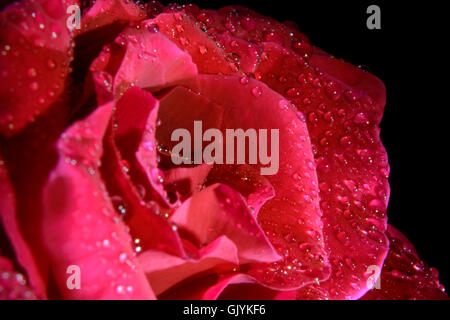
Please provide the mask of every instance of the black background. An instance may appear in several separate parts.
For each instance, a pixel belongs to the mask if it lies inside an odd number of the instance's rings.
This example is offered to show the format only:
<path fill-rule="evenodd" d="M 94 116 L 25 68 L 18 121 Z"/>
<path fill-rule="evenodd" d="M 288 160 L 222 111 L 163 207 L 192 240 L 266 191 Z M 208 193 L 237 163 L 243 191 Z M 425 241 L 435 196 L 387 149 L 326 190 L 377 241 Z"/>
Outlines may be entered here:
<path fill-rule="evenodd" d="M 301 32 L 307 35 L 313 44 L 334 55 L 356 65 L 364 65 L 385 83 L 387 90 L 387 103 L 381 126 L 381 136 L 388 153 L 391 170 L 390 178 L 391 194 L 388 210 L 389 222 L 405 234 L 414 244 L 422 260 L 439 270 L 441 281 L 447 288 L 450 284 L 449 272 L 447 215 L 450 198 L 447 180 L 449 161 L 446 153 L 449 122 L 446 113 L 450 91 L 444 70 L 448 64 L 444 43 L 449 36 L 444 33 L 445 15 L 444 8 L 435 2 L 369 1 L 302 1 L 296 0 L 256 1 L 232 0 L 192 1 L 203 8 L 219 8 L 226 5 L 239 4 L 281 21 L 292 20 L 298 24 Z M 366 10 L 371 3 L 381 7 L 381 30 L 369 30 L 366 26 L 367 15 Z"/>

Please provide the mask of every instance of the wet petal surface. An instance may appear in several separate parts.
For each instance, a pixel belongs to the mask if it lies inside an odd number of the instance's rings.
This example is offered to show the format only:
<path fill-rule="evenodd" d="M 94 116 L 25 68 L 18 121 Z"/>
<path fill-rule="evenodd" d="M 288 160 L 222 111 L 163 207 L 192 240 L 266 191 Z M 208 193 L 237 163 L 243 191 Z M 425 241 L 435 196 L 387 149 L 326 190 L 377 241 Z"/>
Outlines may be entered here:
<path fill-rule="evenodd" d="M 364 295 L 361 299 L 369 300 L 447 300 L 448 296 L 445 292 L 445 288 L 439 282 L 439 274 L 437 270 L 425 264 L 419 257 L 413 246 L 405 236 L 400 231 L 389 225 L 387 233 L 390 243 L 390 250 L 384 264 L 379 278 L 376 282 L 373 288 Z"/>
<path fill-rule="evenodd" d="M 129 234 L 124 224 L 114 209 L 98 170 L 102 153 L 102 140 L 110 119 L 113 105 L 109 103 L 100 107 L 85 120 L 75 123 L 66 131 L 58 143 L 59 159 L 56 167 L 51 174 L 44 191 L 44 216 L 43 231 L 46 247 L 52 263 L 52 272 L 63 298 L 71 299 L 152 299 L 154 295 L 134 255 Z M 66 270 L 71 266 L 76 266 L 80 273 L 80 290 L 70 290 L 68 286 L 69 280 Z"/>
<path fill-rule="evenodd" d="M 0 71 L 0 98 L 2 105 L 0 112 L 0 134 L 8 136 L 19 132 L 29 123 L 35 121 L 36 117 L 47 111 L 61 96 L 64 90 L 66 79 L 70 71 L 70 63 L 73 58 L 71 35 L 65 24 L 65 12 L 71 1 L 23 1 L 12 4 L 0 13 Z"/>

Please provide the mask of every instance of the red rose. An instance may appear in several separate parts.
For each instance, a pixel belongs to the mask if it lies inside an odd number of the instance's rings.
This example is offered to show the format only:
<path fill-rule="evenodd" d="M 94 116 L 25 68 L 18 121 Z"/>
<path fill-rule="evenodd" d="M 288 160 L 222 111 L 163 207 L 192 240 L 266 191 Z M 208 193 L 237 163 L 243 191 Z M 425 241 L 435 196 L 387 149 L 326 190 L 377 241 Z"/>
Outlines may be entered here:
<path fill-rule="evenodd" d="M 385 101 L 385 87 L 379 79 L 310 45 L 308 39 L 289 23 L 283 24 L 240 7 L 227 7 L 217 11 L 201 10 L 196 6 L 161 5 L 155 2 L 140 6 L 128 1 L 98 0 L 91 7 L 81 8 L 81 22 L 77 20 L 78 1 L 30 0 L 8 5 L 1 14 L 0 159 L 0 210 L 3 233 L 0 239 L 0 298 L 122 299 L 185 298 L 196 299 L 237 298 L 304 299 L 447 298 L 436 271 L 423 264 L 406 238 L 387 224 L 386 209 L 389 196 L 387 156 L 379 138 L 379 126 Z M 274 175 L 261 175 L 262 163 L 174 164 L 172 132 L 180 127 L 195 135 L 194 121 L 202 121 L 203 129 L 216 129 L 223 134 L 229 129 L 279 130 L 279 160 Z M 26 277 L 13 270 L 24 270 Z M 274 143 L 273 136 L 265 142 Z"/>

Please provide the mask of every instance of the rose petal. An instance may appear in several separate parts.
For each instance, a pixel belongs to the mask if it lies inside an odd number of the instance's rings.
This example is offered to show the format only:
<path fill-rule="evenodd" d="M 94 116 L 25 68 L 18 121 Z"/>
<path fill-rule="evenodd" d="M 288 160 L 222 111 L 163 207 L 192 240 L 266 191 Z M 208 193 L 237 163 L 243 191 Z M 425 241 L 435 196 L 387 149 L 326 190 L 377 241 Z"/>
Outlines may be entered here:
<path fill-rule="evenodd" d="M 41 198 L 42 188 L 46 181 L 49 173 L 56 163 L 57 157 L 54 146 L 67 121 L 68 105 L 64 103 L 55 103 L 46 113 L 30 124 L 21 132 L 12 137 L 0 141 L 2 155 L 5 167 L 8 171 L 10 182 L 15 195 L 15 217 L 19 230 L 15 229 L 13 221 L 4 228 L 12 228 L 7 231 L 11 238 L 13 247 L 21 251 L 23 243 L 20 242 L 20 236 L 12 236 L 11 233 L 19 232 L 29 247 L 34 258 L 34 264 L 38 269 L 39 274 L 37 275 L 32 261 L 28 259 L 21 261 L 22 267 L 26 270 L 31 284 L 39 297 L 45 297 L 47 285 L 49 281 L 49 262 L 42 241 L 41 229 L 42 221 L 42 203 Z M 9 215 L 9 218 L 13 219 L 11 212 L 7 212 L 5 207 L 5 215 Z M 26 254 L 26 250 L 21 253 L 17 250 L 16 255 Z"/>
<path fill-rule="evenodd" d="M 20 273 L 13 270 L 13 265 L 7 258 L 0 256 L 0 300 L 36 300 L 37 298 L 34 292 L 29 287 L 24 276 Z"/>
<path fill-rule="evenodd" d="M 139 5 L 132 1 L 110 0 L 96 0 L 93 4 L 83 15 L 81 21 L 81 28 L 77 33 L 85 33 L 95 29 L 99 29 L 104 26 L 109 25 L 115 22 L 134 21 L 141 20 L 147 16 L 143 6 Z"/>
<path fill-rule="evenodd" d="M 309 42 L 306 36 L 286 24 L 281 23 L 272 18 L 261 15 L 247 8 L 239 6 L 227 6 L 216 11 L 212 10 L 203 10 L 195 16 L 196 20 L 200 22 L 207 32 L 214 35 L 219 34 L 231 35 L 236 38 L 252 43 L 273 42 L 284 46 L 288 48 L 300 41 L 307 44 Z"/>
<path fill-rule="evenodd" d="M 313 47 L 313 51 L 311 56 L 308 60 L 309 64 L 320 69 L 323 72 L 327 73 L 329 78 L 333 78 L 341 82 L 346 89 L 354 91 L 356 93 L 361 93 L 368 96 L 373 99 L 373 105 L 383 108 L 386 102 L 386 90 L 382 81 L 369 73 L 346 62 L 329 55 L 317 47 Z M 382 111 L 377 114 L 380 118 L 376 120 L 381 122 Z M 352 100 L 352 95 L 348 97 Z"/>
<path fill-rule="evenodd" d="M 240 264 L 255 262 L 270 262 L 279 260 L 280 256 L 276 252 L 248 208 L 246 203 L 240 194 L 225 185 L 216 184 L 208 187 L 184 202 L 175 212 L 170 218 L 171 222 L 178 226 L 181 231 L 187 234 L 188 238 L 199 246 L 203 246 L 213 241 L 221 235 L 227 236 L 237 247 Z"/>
<path fill-rule="evenodd" d="M 387 231 L 390 243 L 390 249 L 387 257 L 384 263 L 379 280 L 374 284 L 376 285 L 361 298 L 364 300 L 421 300 L 427 299 L 436 300 L 447 300 L 448 297 L 443 286 L 439 282 L 439 274 L 436 269 L 431 268 L 423 263 L 418 256 L 413 246 L 401 232 L 389 225 Z"/>
<path fill-rule="evenodd" d="M 172 205 L 163 184 L 163 172 L 158 168 L 157 147 L 155 139 L 155 133 L 157 125 L 158 102 L 153 97 L 150 93 L 137 87 L 130 88 L 117 104 L 117 114 L 118 128 L 117 139 L 119 148 L 123 149 L 125 158 L 135 165 L 136 171 L 132 177 L 136 183 L 141 183 L 145 188 L 149 182 L 151 186 L 150 191 L 169 207 L 173 206 Z M 129 109 L 136 109 L 138 117 L 130 116 Z M 134 156 L 130 155 L 135 152 Z"/>
<path fill-rule="evenodd" d="M 249 165 L 242 165 L 238 166 L 224 164 L 215 166 L 209 175 L 205 185 L 210 185 L 216 183 L 222 183 L 227 185 L 238 191 L 241 195 L 245 197 L 249 208 L 254 216 L 257 217 L 261 207 L 270 199 L 272 199 L 275 195 L 275 191 L 273 187 L 265 177 L 260 175 L 260 171 L 253 168 Z"/>
<path fill-rule="evenodd" d="M 379 142 L 378 124 L 381 118 L 385 94 L 383 85 L 378 79 L 350 65 L 334 59 L 310 46 L 306 37 L 288 25 L 283 25 L 270 18 L 261 16 L 245 8 L 237 7 L 227 7 L 217 11 L 204 10 L 195 17 L 213 37 L 222 33 L 248 41 L 262 44 L 265 48 L 261 60 L 262 67 L 258 68 L 254 74 L 256 79 L 263 81 L 295 103 L 299 109 L 305 113 L 310 121 L 309 127 L 319 170 L 319 179 L 324 190 L 329 190 L 328 186 L 322 177 L 326 175 L 321 170 L 335 172 L 328 162 L 327 155 L 317 153 L 326 147 L 333 154 L 333 146 L 327 147 L 331 140 L 341 139 L 343 145 L 353 142 L 347 136 L 347 132 L 326 131 L 321 123 L 315 131 L 316 122 L 323 118 L 326 122 L 343 123 L 346 130 L 361 140 L 367 139 L 373 148 L 362 147 L 357 155 L 363 162 L 377 160 L 361 182 L 371 199 L 363 201 L 357 198 L 349 212 L 339 204 L 337 212 L 327 212 L 336 207 L 328 195 L 322 204 L 326 212 L 325 219 L 330 216 L 330 223 L 325 223 L 326 228 L 332 223 L 333 230 L 327 230 L 326 234 L 333 233 L 348 244 L 347 233 L 351 233 L 350 228 L 339 228 L 335 218 L 343 214 L 348 217 L 358 214 L 364 201 L 370 204 L 375 214 L 380 213 L 381 217 L 366 217 L 363 213 L 360 225 L 375 224 L 377 229 L 366 233 L 377 243 L 369 251 L 360 249 L 374 256 L 374 263 L 380 266 L 387 252 L 387 240 L 382 234 L 386 227 L 385 210 L 389 191 L 386 179 L 389 170 L 384 150 Z M 359 279 L 367 265 L 353 273 L 357 280 L 349 281 L 345 284 L 337 283 L 329 284 L 331 288 L 337 288 L 333 293 L 333 297 L 355 297 L 363 294 L 365 289 L 359 289 L 364 280 Z M 345 262 L 352 270 L 354 263 L 351 256 L 343 256 L 341 245 L 333 245 L 329 250 L 338 252 L 334 260 L 336 270 Z M 338 100 L 336 105 L 345 102 L 355 103 L 361 97 L 359 107 L 336 109 L 344 120 L 336 119 L 337 115 L 332 113 L 334 100 Z M 332 101 L 331 106 L 327 104 L 322 105 L 314 98 L 323 96 L 320 87 L 325 87 L 325 91 Z M 362 188 L 355 183 L 356 178 L 347 179 L 343 188 Z M 343 153 L 335 151 L 334 158 L 347 163 Z M 366 125 L 372 129 L 361 138 L 360 129 Z M 332 273 L 349 280 L 350 276 L 342 276 L 347 270 L 337 270 Z M 305 59 L 314 67 L 320 67 L 318 73 L 305 63 Z M 328 72 L 324 78 L 326 83 L 317 76 L 321 72 Z M 363 247 L 371 246 L 370 240 L 363 240 Z M 339 201 L 345 203 L 348 197 L 339 195 Z M 303 87 L 309 83 L 313 83 L 312 89 Z M 368 113 L 357 111 L 363 109 L 368 106 Z M 343 89 L 354 89 L 341 94 Z M 339 98 L 345 95 L 347 101 Z M 352 125 L 352 117 L 357 125 Z M 338 86 L 329 80 L 337 81 Z M 353 176 L 347 173 L 343 176 Z M 363 229 L 363 238 L 366 234 Z M 323 297 L 329 296 L 327 292 Z M 371 181 L 374 176 L 375 182 Z"/>
<path fill-rule="evenodd" d="M 136 155 L 148 127 L 152 110 L 158 110 L 158 101 L 148 92 L 138 87 L 133 87 L 126 91 L 126 92 L 117 103 L 114 115 L 114 128 L 113 132 L 116 145 L 121 155 L 128 164 L 124 168 L 125 171 L 129 172 L 132 178 L 136 179 L 136 184 L 142 183 L 146 188 L 148 183 L 146 177 L 142 178 L 138 175 L 148 168 L 141 168 Z M 156 150 L 153 151 L 154 159 L 156 156 Z M 156 160 L 152 167 L 156 167 Z"/>
<path fill-rule="evenodd" d="M 179 168 L 175 168 L 168 170 L 164 172 L 164 186 L 165 190 L 174 194 L 182 201 L 184 201 L 196 193 L 201 191 L 208 175 L 212 169 L 212 165 L 208 164 L 203 164 L 193 167 Z"/>
<path fill-rule="evenodd" d="M 306 124 L 299 117 L 283 97 L 276 94 L 262 83 L 250 79 L 247 84 L 240 79 L 233 77 L 201 76 L 200 80 L 201 94 L 209 97 L 215 102 L 223 106 L 227 111 L 222 122 L 222 128 L 274 128 L 279 129 L 280 136 L 279 141 L 279 170 L 277 174 L 266 176 L 268 180 L 275 190 L 275 197 L 267 202 L 261 209 L 258 216 L 263 228 L 278 251 L 286 252 L 283 260 L 270 265 L 256 267 L 249 274 L 261 281 L 266 285 L 278 288 L 286 289 L 300 287 L 315 278 L 325 279 L 328 275 L 327 255 L 322 246 L 321 229 L 321 213 L 318 207 L 318 190 Z M 302 263 L 300 270 L 292 267 L 296 260 Z M 270 268 L 275 271 L 266 276 L 262 274 Z M 280 115 L 276 118 L 268 116 L 275 113 Z M 232 97 L 226 92 L 233 92 Z"/>
<path fill-rule="evenodd" d="M 146 251 L 139 256 L 139 261 L 143 268 L 156 295 L 158 295 L 178 283 L 196 274 L 208 272 L 215 272 L 211 269 L 227 266 L 230 270 L 234 267 L 239 264 L 236 247 L 233 242 L 225 236 L 221 236 L 203 248 L 199 250 L 197 258 L 185 259 L 173 256 L 157 251 Z"/>
<path fill-rule="evenodd" d="M 157 102 L 148 92 L 136 87 L 128 90 L 117 103 L 114 116 L 116 125 L 114 131 L 114 141 L 112 132 L 108 132 L 105 140 L 104 153 L 102 161 L 102 173 L 109 192 L 113 195 L 118 210 L 123 216 L 125 222 L 130 228 L 130 232 L 135 239 L 139 239 L 141 249 L 145 250 L 151 248 L 165 251 L 171 254 L 180 256 L 184 255 L 180 240 L 160 211 L 162 209 L 156 202 L 146 199 L 155 199 L 154 193 L 149 184 L 146 176 L 139 170 L 140 166 L 136 158 L 135 153 L 140 143 L 150 112 L 157 107 Z M 129 112 L 132 107 L 134 112 Z"/>
<path fill-rule="evenodd" d="M 197 277 L 193 277 L 190 281 L 185 281 L 182 286 L 176 286 L 173 290 L 169 290 L 160 296 L 161 299 L 170 300 L 213 300 L 217 299 L 226 288 L 233 284 L 254 283 L 256 280 L 246 274 L 238 273 L 227 273 L 223 275 L 211 274 L 202 276 L 201 278 Z M 259 286 L 259 288 L 265 288 L 260 286 Z"/>
<path fill-rule="evenodd" d="M 44 0 L 34 1 L 28 0 L 11 4 L 0 13 L 0 45 L 1 49 L 0 60 L 1 78 L 0 97 L 2 104 L 0 112 L 0 133 L 8 136 L 19 132 L 29 123 L 34 121 L 37 116 L 45 112 L 59 98 L 64 88 L 64 83 L 69 71 L 69 67 L 72 56 L 71 43 L 71 36 L 65 24 L 65 11 L 71 1 Z"/>
<path fill-rule="evenodd" d="M 368 73 L 356 71 L 349 65 L 342 66 L 341 62 L 334 60 L 324 69 L 329 70 L 331 64 L 336 63 L 335 69 L 343 71 L 343 74 L 335 74 L 339 79 L 330 76 L 321 70 L 319 64 L 314 68 L 293 52 L 287 51 L 274 43 L 265 43 L 263 57 L 257 71 L 261 74 L 262 80 L 275 90 L 287 96 L 306 117 L 313 147 L 320 186 L 321 207 L 323 211 L 324 234 L 333 269 L 331 279 L 312 289 L 307 289 L 299 293 L 299 298 L 329 298 L 333 299 L 358 298 L 366 292 L 367 269 L 373 265 L 381 267 L 388 250 L 388 242 L 384 232 L 386 228 L 386 208 L 389 191 L 387 177 L 389 170 L 386 153 L 379 139 L 379 123 L 384 105 L 383 99 L 373 100 L 367 92 L 361 91 L 373 83 L 378 85 L 371 90 L 384 90 L 383 86 Z M 351 84 L 357 84 L 353 91 L 345 90 Z M 359 82 L 355 80 L 349 81 L 350 76 L 359 78 Z M 382 97 L 384 93 L 379 93 L 376 97 Z"/>
<path fill-rule="evenodd" d="M 232 283 L 223 290 L 218 298 L 218 299 L 223 300 L 291 300 L 295 299 L 296 295 L 296 291 L 282 291 L 272 290 L 255 283 Z"/>
<path fill-rule="evenodd" d="M 211 39 L 196 25 L 195 21 L 183 12 L 167 13 L 158 15 L 155 19 L 148 20 L 148 28 L 158 30 L 172 41 L 182 50 L 187 51 L 196 65 L 199 73 L 210 74 L 225 74 L 229 75 L 236 74 L 240 74 L 239 71 L 232 61 L 228 61 L 223 50 L 217 46 L 215 42 Z"/>
<path fill-rule="evenodd" d="M 162 149 L 160 166 L 165 170 L 172 168 L 179 168 L 180 166 L 175 165 L 171 159 L 172 155 L 170 153 L 173 147 L 179 143 L 172 140 L 172 134 L 176 129 L 181 128 L 188 130 L 193 138 L 194 134 L 194 120 L 202 120 L 202 128 L 204 131 L 214 128 L 220 128 L 223 112 L 223 108 L 220 106 L 211 102 L 208 98 L 197 94 L 182 86 L 177 86 L 168 92 L 165 96 L 161 98 L 158 114 L 158 120 L 159 125 L 156 131 L 156 138 L 160 151 Z M 194 141 L 191 141 L 191 152 L 194 156 L 202 153 L 203 149 L 199 146 L 194 145 Z M 194 164 L 194 158 L 190 159 L 181 159 L 188 164 L 182 166 Z"/>
<path fill-rule="evenodd" d="M 280 160 L 278 173 L 267 177 L 268 182 L 275 188 L 276 197 L 270 200 L 261 208 L 258 218 L 271 241 L 280 252 L 285 252 L 285 259 L 276 263 L 251 266 L 250 274 L 266 285 L 282 289 L 297 288 L 314 281 L 315 278 L 325 279 L 329 272 L 321 234 L 322 225 L 318 203 L 318 191 L 312 154 L 305 124 L 291 108 L 284 98 L 267 88 L 264 84 L 246 78 L 199 75 L 199 91 L 200 95 L 186 89 L 178 88 L 167 94 L 161 102 L 159 113 L 161 124 L 157 131 L 158 142 L 169 143 L 171 133 L 178 128 L 184 128 L 193 133 L 193 120 L 203 120 L 203 129 L 219 128 L 223 131 L 228 128 L 280 129 Z M 276 113 L 279 117 L 270 117 Z M 259 170 L 261 166 L 257 165 L 255 169 Z M 171 145 L 166 149 L 171 150 Z"/>
<path fill-rule="evenodd" d="M 156 89 L 183 83 L 193 80 L 197 73 L 197 67 L 192 61 L 191 56 L 179 48 L 171 41 L 159 32 L 153 34 L 143 27 L 139 29 L 129 28 L 120 35 L 116 41 L 127 45 L 126 51 L 121 65 L 114 79 L 114 93 L 116 97 L 120 96 L 131 86 L 138 86 L 142 88 L 151 88 Z"/>
<path fill-rule="evenodd" d="M 224 51 L 228 53 L 231 60 L 239 69 L 246 73 L 254 73 L 259 62 L 261 57 L 262 49 L 259 45 L 245 41 L 236 38 L 221 34 L 215 34 L 214 37 L 217 42 L 221 44 L 224 49 Z"/>
<path fill-rule="evenodd" d="M 145 197 L 145 188 L 141 185 L 135 185 L 130 177 L 124 169 L 123 161 L 120 157 L 119 153 L 115 146 L 111 135 L 107 133 L 108 136 L 105 141 L 104 150 L 104 154 L 102 160 L 103 164 L 101 170 L 109 193 L 113 195 L 112 197 L 115 208 L 122 216 L 135 242 L 139 242 L 136 246 L 139 250 L 156 249 L 178 256 L 184 256 L 185 254 L 178 236 L 163 216 L 162 208 L 153 201 L 146 202 L 142 199 Z"/>
<path fill-rule="evenodd" d="M 99 161 L 102 155 L 102 140 L 110 119 L 113 106 L 111 103 L 100 107 L 86 119 L 75 123 L 66 131 L 58 143 L 59 159 L 56 167 L 52 172 L 44 191 L 44 204 L 43 233 L 48 253 L 52 262 L 52 271 L 63 298 L 88 299 L 129 299 L 133 298 L 144 299 L 155 298 L 144 275 L 133 254 L 130 236 L 118 215 L 114 210 L 99 173 Z M 80 271 L 81 289 L 70 290 L 67 285 L 69 275 L 65 272 L 69 266 L 78 266 Z"/>
<path fill-rule="evenodd" d="M 20 227 L 16 213 L 16 200 L 13 188 L 10 182 L 9 175 L 5 166 L 5 161 L 0 157 L 0 214 L 1 222 L 10 242 L 14 248 L 16 258 L 18 262 L 26 271 L 33 287 L 38 295 L 44 298 L 46 297 L 45 287 L 46 287 L 40 273 L 39 268 L 32 251 L 21 232 Z"/>
<path fill-rule="evenodd" d="M 91 76 L 86 78 L 86 82 L 84 90 L 85 95 L 93 94 L 92 89 L 92 80 L 93 82 L 98 106 L 114 99 L 113 91 L 114 77 L 120 67 L 124 57 L 126 48 L 114 42 L 104 46 L 97 56 L 91 63 L 89 67 L 89 71 Z"/>
<path fill-rule="evenodd" d="M 126 28 L 128 24 L 136 24 L 136 21 L 144 19 L 146 15 L 144 8 L 133 1 L 107 0 L 100 0 L 90 4 L 90 8 L 82 8 L 83 13 L 81 19 L 80 27 L 74 29 L 75 39 L 75 43 L 74 60 L 73 64 L 74 70 L 72 74 L 75 85 L 85 83 L 83 93 L 90 92 L 92 84 L 88 81 L 85 81 L 85 77 L 90 66 L 94 59 L 99 60 L 104 59 L 105 51 L 110 49 L 115 51 L 111 55 L 111 60 L 122 62 L 124 52 L 123 48 L 118 45 L 114 46 L 108 45 Z M 69 19 L 77 12 L 72 10 L 67 13 L 71 15 Z M 69 24 L 75 20 L 67 20 Z M 115 72 L 109 74 L 114 76 Z M 110 84 L 112 87 L 112 80 Z"/>

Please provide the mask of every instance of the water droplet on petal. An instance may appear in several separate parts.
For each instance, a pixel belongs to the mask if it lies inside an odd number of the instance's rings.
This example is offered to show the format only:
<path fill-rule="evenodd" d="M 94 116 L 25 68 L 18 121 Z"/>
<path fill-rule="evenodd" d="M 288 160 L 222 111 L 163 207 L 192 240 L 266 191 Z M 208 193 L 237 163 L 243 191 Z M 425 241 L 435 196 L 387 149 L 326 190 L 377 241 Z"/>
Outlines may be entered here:
<path fill-rule="evenodd" d="M 162 170 L 158 168 L 153 168 L 151 171 L 152 178 L 158 183 L 163 183 L 164 181 L 164 174 Z"/>
<path fill-rule="evenodd" d="M 27 75 L 31 78 L 32 78 L 36 77 L 37 73 L 36 69 L 34 68 L 29 68 L 27 72 Z"/>
<path fill-rule="evenodd" d="M 258 87 L 253 88 L 252 91 L 253 95 L 258 97 L 262 95 L 262 91 L 260 87 L 256 86 Z"/>
<path fill-rule="evenodd" d="M 200 53 L 203 55 L 207 53 L 208 51 L 206 47 L 202 45 L 200 45 L 199 48 Z"/>
<path fill-rule="evenodd" d="M 124 200 L 119 196 L 112 196 L 111 199 L 112 202 L 114 207 L 120 215 L 122 215 L 126 214 L 127 210 L 127 208 Z"/>
<path fill-rule="evenodd" d="M 285 100 L 281 100 L 280 99 L 279 104 L 280 109 L 284 110 L 288 110 L 290 105 L 289 101 Z"/>
<path fill-rule="evenodd" d="M 150 23 L 146 25 L 147 30 L 152 33 L 156 33 L 159 32 L 160 28 L 159 30 L 159 25 L 155 23 Z"/>
<path fill-rule="evenodd" d="M 38 83 L 36 82 L 31 82 L 29 86 L 30 90 L 35 91 L 37 91 L 39 87 Z"/>
<path fill-rule="evenodd" d="M 240 80 L 239 80 L 242 85 L 245 85 L 249 83 L 249 78 L 247 77 L 241 77 Z"/>

